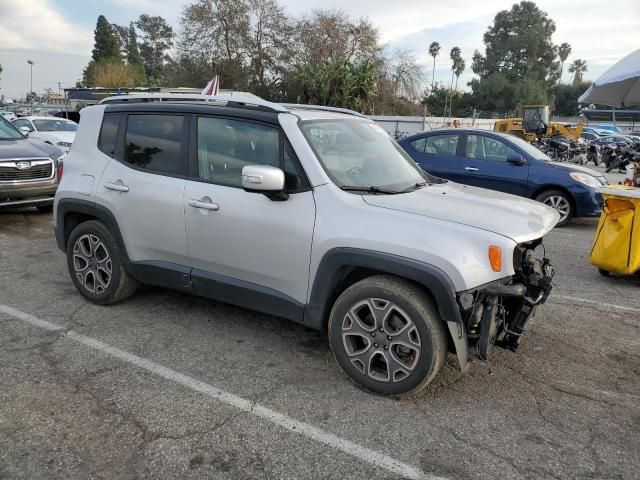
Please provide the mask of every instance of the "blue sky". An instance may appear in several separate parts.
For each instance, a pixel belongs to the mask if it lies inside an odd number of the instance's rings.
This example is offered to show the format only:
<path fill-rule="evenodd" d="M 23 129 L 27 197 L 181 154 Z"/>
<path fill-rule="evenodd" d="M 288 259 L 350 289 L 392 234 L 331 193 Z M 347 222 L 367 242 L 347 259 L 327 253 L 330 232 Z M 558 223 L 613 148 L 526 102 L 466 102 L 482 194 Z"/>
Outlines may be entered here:
<path fill-rule="evenodd" d="M 127 24 L 143 13 L 164 16 L 177 30 L 180 13 L 187 0 L 0 0 L 0 62 L 4 70 L 0 82 L 0 92 L 8 97 L 21 96 L 28 90 L 29 74 L 27 59 L 34 60 L 34 89 L 40 91 L 47 87 L 56 89 L 59 81 L 63 87 L 74 85 L 90 57 L 97 15 L 104 14 L 112 23 Z M 465 85 L 472 76 L 470 65 L 474 49 L 484 50 L 482 36 L 498 11 L 510 8 L 514 2 L 510 0 L 394 0 L 349 0 L 279 0 L 290 15 L 299 16 L 318 8 L 339 8 L 354 16 L 366 16 L 377 26 L 389 52 L 399 48 L 411 50 L 430 77 L 432 61 L 427 52 L 428 44 L 435 40 L 442 44 L 442 52 L 436 63 L 436 81 L 450 78 L 448 53 L 453 46 L 461 47 L 468 68 L 460 80 L 460 85 Z M 605 3 L 600 0 L 538 0 L 537 4 L 556 21 L 557 30 L 553 40 L 558 44 L 567 40 L 573 47 L 571 59 L 584 58 L 590 66 L 585 78 L 594 79 L 615 62 L 640 46 L 640 0 L 611 0 Z M 569 76 L 566 72 L 562 80 L 569 82 Z"/>

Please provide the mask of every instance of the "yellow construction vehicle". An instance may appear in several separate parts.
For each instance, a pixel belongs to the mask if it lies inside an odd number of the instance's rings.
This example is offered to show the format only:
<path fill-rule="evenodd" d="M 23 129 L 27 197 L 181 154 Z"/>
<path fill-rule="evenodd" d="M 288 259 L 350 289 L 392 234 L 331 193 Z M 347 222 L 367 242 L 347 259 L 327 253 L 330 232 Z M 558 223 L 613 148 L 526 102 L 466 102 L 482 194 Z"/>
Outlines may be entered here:
<path fill-rule="evenodd" d="M 539 139 L 559 135 L 571 138 L 576 139 L 582 134 L 583 127 L 583 123 L 578 123 L 575 127 L 569 126 L 563 123 L 550 121 L 550 107 L 547 105 L 532 105 L 523 107 L 523 118 L 509 118 L 495 122 L 494 130 L 500 132 L 511 134 L 519 137 L 529 142 L 534 142 Z"/>

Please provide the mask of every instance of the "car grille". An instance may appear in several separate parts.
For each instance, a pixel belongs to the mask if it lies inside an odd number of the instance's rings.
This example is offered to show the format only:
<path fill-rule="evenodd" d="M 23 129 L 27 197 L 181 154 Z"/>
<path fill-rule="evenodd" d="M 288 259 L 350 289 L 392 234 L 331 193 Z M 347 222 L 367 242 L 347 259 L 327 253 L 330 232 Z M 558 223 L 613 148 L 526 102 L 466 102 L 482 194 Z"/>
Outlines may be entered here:
<path fill-rule="evenodd" d="M 49 179 L 53 177 L 53 162 L 50 161 L 44 164 L 34 165 L 27 169 L 22 170 L 13 165 L 3 165 L 0 162 L 0 182 L 11 181 L 23 181 L 36 180 Z"/>

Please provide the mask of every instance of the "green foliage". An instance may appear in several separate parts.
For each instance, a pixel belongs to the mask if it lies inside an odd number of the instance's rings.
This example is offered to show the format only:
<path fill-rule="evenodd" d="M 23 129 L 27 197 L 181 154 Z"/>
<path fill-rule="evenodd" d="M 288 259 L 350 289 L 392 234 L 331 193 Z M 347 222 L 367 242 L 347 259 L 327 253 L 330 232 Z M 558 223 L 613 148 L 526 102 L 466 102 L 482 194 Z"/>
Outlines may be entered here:
<path fill-rule="evenodd" d="M 582 83 L 582 74 L 587 71 L 587 64 L 585 60 L 580 59 L 576 59 L 571 64 L 568 71 L 574 75 L 573 81 L 573 85 L 578 85 Z"/>
<path fill-rule="evenodd" d="M 511 10 L 499 12 L 484 36 L 486 51 L 485 56 L 476 51 L 473 59 L 472 70 L 480 77 L 470 83 L 478 102 L 478 106 L 483 109 L 498 109 L 502 111 L 511 111 L 519 105 L 530 103 L 544 103 L 549 96 L 547 92 L 558 80 L 560 71 L 559 64 L 556 60 L 558 49 L 552 42 L 552 36 L 555 31 L 555 23 L 531 1 L 523 1 L 512 6 Z"/>
<path fill-rule="evenodd" d="M 370 59 L 355 63 L 349 61 L 345 58 L 330 58 L 324 64 L 316 65 L 309 63 L 300 64 L 295 66 L 295 77 L 302 89 L 302 97 L 300 101 L 305 103 L 354 109 L 360 111 L 366 111 L 377 93 L 377 77 L 375 65 Z"/>
<path fill-rule="evenodd" d="M 165 19 L 159 16 L 151 16 L 146 14 L 142 14 L 134 25 L 140 30 L 142 41 L 140 47 L 140 51 L 143 61 L 148 82 L 152 85 L 164 85 L 164 81 L 165 65 L 169 60 L 168 52 L 173 44 L 174 33 L 172 27 L 167 23 Z"/>
<path fill-rule="evenodd" d="M 112 58 L 113 59 L 103 59 L 96 61 L 91 61 L 85 69 L 83 86 L 88 87 L 123 88 L 133 87 L 137 85 L 138 76 L 140 71 L 138 66 L 124 64 L 121 60 Z"/>
<path fill-rule="evenodd" d="M 453 96 L 450 89 L 441 83 L 436 83 L 430 93 L 423 101 L 426 105 L 430 116 L 445 116 L 449 115 L 449 101 L 451 104 L 451 117 L 465 117 L 470 116 L 475 106 L 475 99 L 470 92 L 453 91 Z"/>
<path fill-rule="evenodd" d="M 97 21 L 96 28 L 94 32 L 95 43 L 92 53 L 92 60 L 95 62 L 107 59 L 121 59 L 120 50 L 120 44 L 117 36 L 112 26 L 107 20 L 105 16 L 100 15 Z"/>
<path fill-rule="evenodd" d="M 553 113 L 560 116 L 574 116 L 579 114 L 578 103 L 578 97 L 590 87 L 591 82 L 583 82 L 575 85 L 559 84 L 553 88 L 553 93 L 555 100 L 555 107 Z"/>

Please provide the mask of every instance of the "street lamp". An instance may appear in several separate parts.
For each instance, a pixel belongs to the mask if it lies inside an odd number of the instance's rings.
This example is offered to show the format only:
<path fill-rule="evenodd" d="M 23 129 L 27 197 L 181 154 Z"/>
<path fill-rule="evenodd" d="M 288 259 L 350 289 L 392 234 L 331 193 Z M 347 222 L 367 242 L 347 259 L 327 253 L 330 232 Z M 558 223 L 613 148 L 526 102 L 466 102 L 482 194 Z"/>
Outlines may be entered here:
<path fill-rule="evenodd" d="M 27 62 L 30 66 L 30 85 L 31 105 L 31 114 L 32 116 L 34 112 L 33 105 L 33 68 L 34 62 L 31 60 L 27 60 Z"/>

